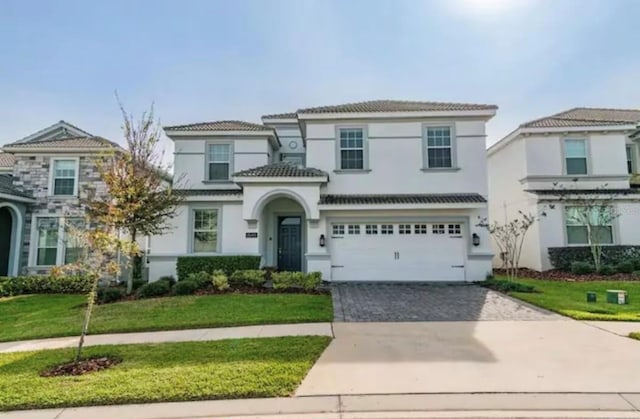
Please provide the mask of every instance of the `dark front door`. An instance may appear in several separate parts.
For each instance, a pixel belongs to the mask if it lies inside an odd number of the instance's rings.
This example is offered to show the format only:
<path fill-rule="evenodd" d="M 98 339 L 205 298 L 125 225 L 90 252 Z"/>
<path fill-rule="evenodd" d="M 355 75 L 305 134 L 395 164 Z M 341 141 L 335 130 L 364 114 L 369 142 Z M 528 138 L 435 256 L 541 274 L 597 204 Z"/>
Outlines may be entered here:
<path fill-rule="evenodd" d="M 12 216 L 7 207 L 0 208 L 0 276 L 7 276 L 8 272 L 10 252 L 10 248 L 12 239 Z"/>
<path fill-rule="evenodd" d="M 301 243 L 301 216 L 284 216 L 278 218 L 278 269 L 282 271 L 302 271 L 301 260 L 302 256 Z"/>

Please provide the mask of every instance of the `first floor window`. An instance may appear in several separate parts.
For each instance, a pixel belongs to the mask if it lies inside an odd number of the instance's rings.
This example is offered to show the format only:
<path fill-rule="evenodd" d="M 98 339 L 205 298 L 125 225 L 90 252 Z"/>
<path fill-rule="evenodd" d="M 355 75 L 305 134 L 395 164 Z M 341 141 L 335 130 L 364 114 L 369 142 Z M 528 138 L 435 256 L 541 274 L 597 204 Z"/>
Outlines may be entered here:
<path fill-rule="evenodd" d="M 59 228 L 59 218 L 37 218 L 37 259 L 36 264 L 39 266 L 53 266 L 57 264 Z"/>
<path fill-rule="evenodd" d="M 565 212 L 566 232 L 568 244 L 580 244 L 587 245 L 593 242 L 601 244 L 613 244 L 613 231 L 612 222 L 615 217 L 612 208 L 593 208 L 589 209 L 577 207 L 566 207 Z M 591 234 L 588 233 L 591 229 Z"/>
<path fill-rule="evenodd" d="M 85 222 L 84 218 L 44 217 L 35 217 L 36 233 L 35 266 L 51 266 L 74 263 L 78 261 L 82 254 L 84 248 L 82 244 L 82 238 Z"/>
<path fill-rule="evenodd" d="M 208 173 L 208 180 L 215 181 L 224 181 L 229 180 L 230 176 L 231 156 L 231 144 L 209 144 L 207 157 Z"/>
<path fill-rule="evenodd" d="M 57 159 L 53 161 L 53 195 L 66 195 L 64 196 L 74 195 L 75 191 L 76 175 L 76 160 L 69 160 Z"/>
<path fill-rule="evenodd" d="M 85 221 L 84 219 L 80 218 L 65 219 L 66 222 L 64 226 L 64 263 L 67 264 L 76 262 L 80 259 L 81 253 L 83 249 L 81 236 Z"/>
<path fill-rule="evenodd" d="M 193 253 L 217 252 L 218 234 L 218 209 L 194 209 L 193 226 Z"/>

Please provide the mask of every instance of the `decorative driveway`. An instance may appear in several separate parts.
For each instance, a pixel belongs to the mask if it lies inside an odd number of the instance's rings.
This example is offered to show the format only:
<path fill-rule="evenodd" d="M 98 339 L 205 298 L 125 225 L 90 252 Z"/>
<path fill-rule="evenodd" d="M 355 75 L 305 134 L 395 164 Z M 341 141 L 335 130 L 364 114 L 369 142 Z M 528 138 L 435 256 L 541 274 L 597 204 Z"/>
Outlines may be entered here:
<path fill-rule="evenodd" d="M 563 320 L 563 317 L 512 298 L 473 284 L 388 284 L 366 283 L 338 283 L 331 286 L 334 309 L 334 322 L 406 322 L 429 321 L 469 321 L 488 320 L 492 321 L 509 320 L 537 321 L 546 320 Z"/>

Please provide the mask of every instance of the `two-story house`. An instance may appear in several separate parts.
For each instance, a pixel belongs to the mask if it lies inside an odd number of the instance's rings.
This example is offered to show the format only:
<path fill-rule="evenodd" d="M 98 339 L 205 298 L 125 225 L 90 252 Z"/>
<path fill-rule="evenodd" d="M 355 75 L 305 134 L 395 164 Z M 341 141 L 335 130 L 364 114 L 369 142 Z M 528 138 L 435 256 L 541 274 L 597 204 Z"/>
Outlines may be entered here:
<path fill-rule="evenodd" d="M 72 262 L 79 252 L 68 232 L 66 226 L 77 222 L 83 222 L 84 213 L 80 205 L 80 200 L 87 192 L 87 186 L 98 194 L 105 193 L 106 189 L 100 178 L 94 159 L 106 151 L 121 148 L 116 144 L 91 134 L 65 121 L 61 121 L 55 124 L 17 141 L 4 145 L 0 156 L 0 276 L 39 273 L 46 272 L 53 266 Z"/>
<path fill-rule="evenodd" d="M 487 198 L 488 193 L 485 145 L 485 124 L 495 115 L 497 106 L 488 105 L 383 100 L 303 109 L 295 112 L 262 116 L 262 124 L 237 121 L 208 122 L 164 127 L 165 133 L 175 144 L 174 177 L 185 199 L 168 233 L 150 238 L 147 254 L 151 279 L 175 273 L 177 257 L 188 255 L 260 255 L 263 265 L 285 270 L 320 271 L 325 280 L 340 281 L 469 281 L 482 280 L 491 269 L 492 252 L 490 238 L 485 230 L 477 226 L 479 219 L 488 217 Z"/>
<path fill-rule="evenodd" d="M 537 270 L 551 269 L 548 252 L 550 247 L 583 246 L 590 244 L 586 225 L 577 225 L 570 212 L 575 210 L 565 192 L 577 188 L 581 197 L 592 195 L 614 198 L 617 216 L 612 225 L 602 226 L 603 236 L 601 242 L 607 244 L 640 245 L 640 225 L 638 221 L 640 193 L 634 174 L 638 173 L 638 138 L 632 140 L 631 135 L 640 119 L 640 110 L 576 108 L 521 124 L 518 128 L 488 149 L 490 219 L 504 224 L 518 216 L 518 211 L 535 215 L 547 214 L 528 231 L 519 265 Z M 565 191 L 564 199 L 560 199 L 559 191 Z M 495 264 L 500 267 L 501 262 L 497 257 Z M 609 190 L 603 195 L 602 189 Z"/>

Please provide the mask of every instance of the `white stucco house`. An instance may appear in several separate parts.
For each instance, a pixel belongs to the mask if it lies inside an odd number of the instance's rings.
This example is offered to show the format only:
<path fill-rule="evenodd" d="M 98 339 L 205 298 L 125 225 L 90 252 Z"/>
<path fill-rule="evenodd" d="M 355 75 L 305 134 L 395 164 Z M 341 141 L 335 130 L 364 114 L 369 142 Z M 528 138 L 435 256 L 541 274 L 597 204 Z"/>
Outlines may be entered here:
<path fill-rule="evenodd" d="M 632 136 L 640 119 L 640 110 L 575 108 L 556 114 L 524 123 L 488 149 L 490 220 L 504 222 L 517 217 L 518 211 L 531 214 L 547 213 L 529 231 L 523 249 L 520 265 L 537 270 L 552 269 L 547 250 L 552 247 L 581 246 L 589 245 L 585 226 L 577 225 L 566 215 L 573 210 L 570 201 L 558 204 L 558 188 L 579 189 L 581 195 L 602 193 L 602 188 L 610 189 L 615 198 L 615 210 L 620 216 L 609 226 L 603 226 L 604 240 L 607 244 L 640 245 L 640 201 L 640 189 L 636 183 L 636 175 L 639 169 L 638 136 Z M 497 256 L 494 260 L 495 267 L 503 264 Z"/>
<path fill-rule="evenodd" d="M 263 265 L 285 270 L 320 271 L 326 281 L 482 281 L 491 270 L 492 249 L 489 234 L 477 225 L 479 219 L 488 216 L 488 193 L 485 145 L 485 124 L 495 115 L 497 107 L 493 105 L 382 100 L 302 109 L 295 112 L 262 116 L 262 124 L 237 121 L 206 122 L 164 127 L 165 133 L 175 144 L 174 175 L 175 185 L 186 198 L 168 233 L 150 238 L 147 253 L 150 280 L 176 273 L 176 259 L 181 256 L 234 255 L 260 255 Z"/>

